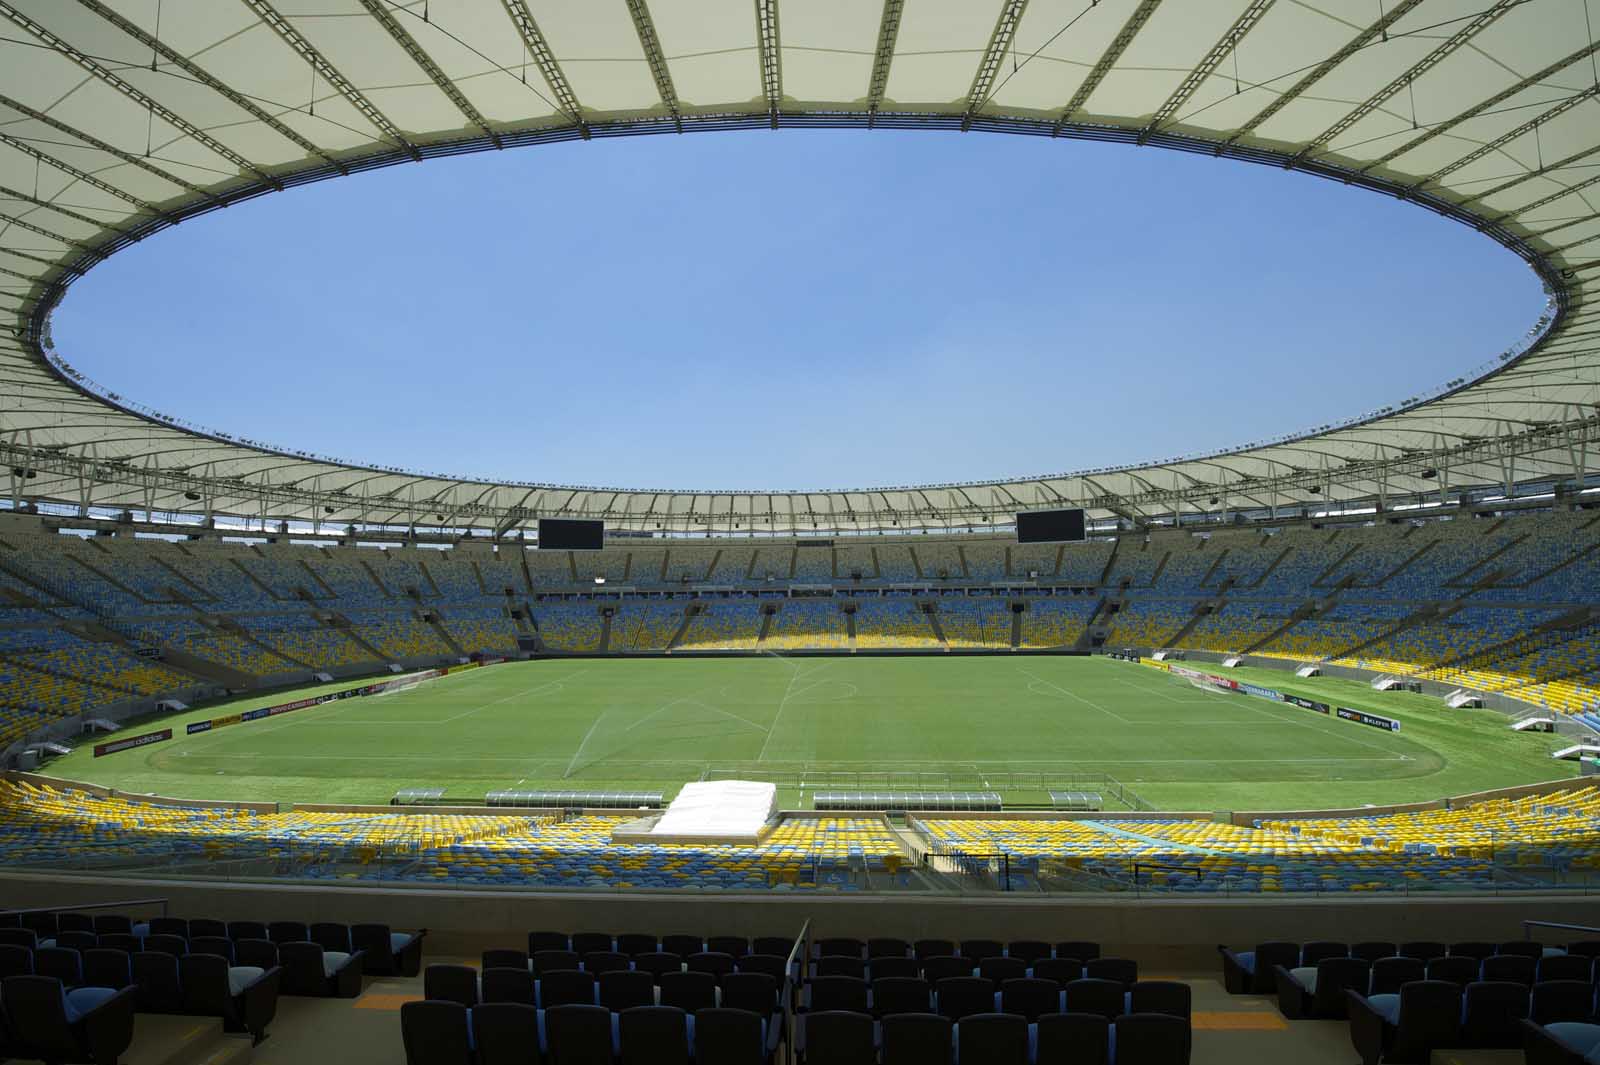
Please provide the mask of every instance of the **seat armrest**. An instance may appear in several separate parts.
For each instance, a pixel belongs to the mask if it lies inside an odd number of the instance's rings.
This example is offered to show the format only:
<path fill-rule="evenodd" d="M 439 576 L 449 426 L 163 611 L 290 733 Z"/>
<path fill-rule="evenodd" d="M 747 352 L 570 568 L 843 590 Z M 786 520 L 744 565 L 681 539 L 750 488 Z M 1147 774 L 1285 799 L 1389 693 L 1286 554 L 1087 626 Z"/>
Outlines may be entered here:
<path fill-rule="evenodd" d="M 1384 1050 L 1392 1039 L 1392 1031 L 1385 1016 L 1368 1001 L 1367 997 L 1347 988 L 1345 992 L 1348 1005 L 1351 1040 L 1364 1065 L 1378 1065 L 1382 1058 Z"/>
<path fill-rule="evenodd" d="M 75 1025 L 82 1034 L 83 1042 L 98 1065 L 114 1065 L 132 1043 L 136 1001 L 136 989 L 130 986 L 117 991 L 109 998 L 81 1016 Z"/>
<path fill-rule="evenodd" d="M 282 973 L 280 968 L 272 967 L 238 995 L 240 1019 L 252 1036 L 253 1044 L 258 1044 L 265 1038 L 266 1028 L 274 1018 L 279 994 L 279 985 Z"/>

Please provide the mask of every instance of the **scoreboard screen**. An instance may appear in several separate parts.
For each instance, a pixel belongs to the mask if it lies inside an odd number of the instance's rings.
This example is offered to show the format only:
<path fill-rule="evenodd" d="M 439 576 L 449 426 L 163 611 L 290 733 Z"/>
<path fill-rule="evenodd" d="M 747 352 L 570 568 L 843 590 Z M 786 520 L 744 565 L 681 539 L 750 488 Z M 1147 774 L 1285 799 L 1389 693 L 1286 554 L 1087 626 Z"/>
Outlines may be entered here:
<path fill-rule="evenodd" d="M 1043 543 L 1083 541 L 1086 537 L 1085 512 L 1081 509 L 1064 509 L 1060 510 L 1020 513 L 1016 515 L 1018 543 Z"/>
<path fill-rule="evenodd" d="M 601 550 L 604 546 L 604 522 L 596 520 L 540 519 L 538 523 L 538 548 L 557 550 Z"/>

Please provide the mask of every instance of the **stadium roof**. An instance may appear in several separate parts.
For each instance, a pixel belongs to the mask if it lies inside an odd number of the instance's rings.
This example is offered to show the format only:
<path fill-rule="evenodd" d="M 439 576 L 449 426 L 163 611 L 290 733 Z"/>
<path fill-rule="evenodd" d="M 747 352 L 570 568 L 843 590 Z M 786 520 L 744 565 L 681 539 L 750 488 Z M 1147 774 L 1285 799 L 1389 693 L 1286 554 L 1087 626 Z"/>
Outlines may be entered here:
<path fill-rule="evenodd" d="M 1600 77 L 1590 0 L 771 0 L 0 0 L 0 317 L 0 460 L 36 474 L 10 492 L 86 505 L 323 520 L 514 527 L 540 515 L 601 516 L 620 528 L 732 531 L 954 527 L 1047 505 L 1086 503 L 1098 517 L 1246 507 L 1385 498 L 1460 487 L 1582 477 L 1592 469 L 1600 372 L 1600 210 Z M 68 284 L 109 254 L 187 218 L 296 184 L 434 156 L 588 138 L 771 126 L 921 128 L 1131 142 L 1295 168 L 1405 199 L 1468 224 L 1521 255 L 1545 282 L 1552 302 L 1523 345 L 1461 354 L 1480 370 L 1355 421 L 1232 451 L 1142 466 L 985 483 L 825 492 L 636 491 L 495 482 L 383 469 L 276 448 L 192 427 L 98 389 L 51 349 L 48 317 Z M 1225 405 L 1226 367 L 1215 367 L 1213 403 Z M 1066 456 L 1039 456 L 1041 468 L 1071 468 Z"/>

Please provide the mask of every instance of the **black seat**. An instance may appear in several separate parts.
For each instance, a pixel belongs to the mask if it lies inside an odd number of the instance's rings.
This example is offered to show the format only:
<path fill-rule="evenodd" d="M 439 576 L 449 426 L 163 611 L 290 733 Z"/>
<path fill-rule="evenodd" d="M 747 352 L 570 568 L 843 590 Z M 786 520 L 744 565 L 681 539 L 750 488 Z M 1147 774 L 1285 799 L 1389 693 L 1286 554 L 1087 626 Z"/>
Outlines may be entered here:
<path fill-rule="evenodd" d="M 663 974 L 681 972 L 683 967 L 681 956 L 675 953 L 658 952 L 653 954 L 639 955 L 634 958 L 634 970 L 646 972 L 658 980 Z"/>
<path fill-rule="evenodd" d="M 93 929 L 97 934 L 116 933 L 133 934 L 133 922 L 128 916 L 120 914 L 100 914 L 93 917 Z"/>
<path fill-rule="evenodd" d="M 423 955 L 423 940 L 427 933 L 426 928 L 409 933 L 395 933 L 387 924 L 363 923 L 350 925 L 350 940 L 353 952 L 362 958 L 362 972 L 369 975 L 415 977 L 421 970 Z"/>
<path fill-rule="evenodd" d="M 589 953 L 583 956 L 583 969 L 597 977 L 604 973 L 630 970 L 632 961 L 628 955 L 614 951 L 598 951 Z"/>
<path fill-rule="evenodd" d="M 723 977 L 721 987 L 721 1005 L 728 1008 L 748 1010 L 765 1017 L 774 1013 L 779 1007 L 778 999 L 779 983 L 770 975 L 759 973 L 742 973 L 734 972 Z"/>
<path fill-rule="evenodd" d="M 183 1010 L 185 1014 L 221 1018 L 226 1030 L 250 1032 L 254 1044 L 259 1044 L 266 1034 L 267 1027 L 274 1018 L 277 1005 L 280 969 L 263 970 L 252 967 L 231 967 L 225 958 L 214 954 L 188 954 L 178 960 L 183 991 Z"/>
<path fill-rule="evenodd" d="M 145 951 L 168 953 L 178 957 L 189 952 L 187 942 L 179 937 L 168 935 L 153 935 L 146 936 L 142 947 Z"/>
<path fill-rule="evenodd" d="M 556 932 L 543 932 L 535 931 L 528 934 L 528 953 L 530 957 L 541 951 L 555 950 L 560 951 L 567 951 L 571 949 L 570 937 L 566 933 Z"/>
<path fill-rule="evenodd" d="M 1449 944 L 1446 953 L 1450 956 L 1464 956 L 1480 961 L 1497 953 L 1497 945 L 1491 942 L 1483 941 L 1463 941 Z"/>
<path fill-rule="evenodd" d="M 0 1000 L 4 1001 L 15 1056 L 39 1058 L 49 1062 L 89 1062 L 113 1065 L 132 1043 L 136 994 L 133 989 L 83 988 L 68 991 L 54 978 L 36 975 L 16 975 L 0 980 Z"/>
<path fill-rule="evenodd" d="M 81 912 L 64 912 L 56 915 L 56 929 L 55 938 L 59 939 L 62 934 L 75 931 L 94 933 L 94 924 L 92 916 Z"/>
<path fill-rule="evenodd" d="M 473 1059 L 471 1029 L 468 1008 L 456 1002 L 422 1000 L 404 1003 L 401 1007 L 401 1029 L 407 1065 L 471 1065 Z"/>
<path fill-rule="evenodd" d="M 988 939 L 969 939 L 960 941 L 957 953 L 964 958 L 971 959 L 975 967 L 983 958 L 1001 956 L 1004 952 L 1003 944 L 996 940 Z"/>
<path fill-rule="evenodd" d="M 477 1005 L 479 1000 L 478 971 L 467 966 L 444 964 L 431 964 L 426 967 L 423 976 L 424 999 L 432 1001 L 445 1001 L 456 1002 L 469 1009 Z"/>
<path fill-rule="evenodd" d="M 1108 1065 L 1109 1054 L 1110 1020 L 1097 1013 L 1068 1012 L 1042 1015 L 1036 1024 L 1036 1065 Z"/>
<path fill-rule="evenodd" d="M 884 937 L 868 938 L 866 945 L 868 960 L 875 960 L 881 958 L 907 958 L 912 956 L 910 943 L 902 939 Z"/>
<path fill-rule="evenodd" d="M 966 1016 L 956 1025 L 957 1055 L 960 1060 L 981 1062 L 985 1065 L 1029 1065 L 1029 1023 L 1023 1017 L 1007 1013 L 991 1013 Z"/>
<path fill-rule="evenodd" d="M 915 958 L 908 956 L 880 956 L 872 959 L 868 966 L 869 976 L 874 980 L 887 977 L 916 977 L 920 975 L 921 965 Z"/>
<path fill-rule="evenodd" d="M 1020 959 L 1001 956 L 991 956 L 980 960 L 978 974 L 982 977 L 998 983 L 1004 980 L 1025 977 L 1028 971 L 1027 963 Z"/>
<path fill-rule="evenodd" d="M 1600 957 L 1600 938 L 1570 942 L 1566 947 L 1567 953 L 1592 958 Z"/>
<path fill-rule="evenodd" d="M 750 952 L 750 941 L 745 937 L 722 935 L 709 937 L 706 942 L 705 951 L 713 953 L 726 953 L 737 960 Z"/>
<path fill-rule="evenodd" d="M 617 937 L 616 950 L 624 954 L 631 956 L 654 953 L 659 949 L 657 937 L 653 934 L 625 933 Z"/>
<path fill-rule="evenodd" d="M 0 978 L 15 975 L 34 975 L 33 952 L 31 948 L 15 944 L 0 944 Z"/>
<path fill-rule="evenodd" d="M 1537 1025 L 1547 1025 L 1560 1022 L 1587 1022 L 1591 1016 L 1594 1002 L 1594 988 L 1588 981 L 1568 980 L 1551 980 L 1537 982 L 1532 989 L 1530 999 L 1529 1019 Z"/>
<path fill-rule="evenodd" d="M 1129 990 L 1129 1013 L 1158 1013 L 1183 1018 L 1188 1024 L 1192 1011 L 1192 993 L 1189 985 L 1178 981 L 1154 980 L 1136 981 Z"/>
<path fill-rule="evenodd" d="M 1542 943 L 1527 939 L 1522 940 L 1504 941 L 1496 945 L 1496 953 L 1500 955 L 1515 955 L 1538 959 L 1544 955 L 1545 948 Z"/>
<path fill-rule="evenodd" d="M 1068 983 L 1065 987 L 1066 1010 L 1070 1012 L 1098 1014 L 1111 1021 L 1124 1012 L 1126 991 L 1123 985 L 1115 981 L 1092 978 L 1085 978 Z"/>
<path fill-rule="evenodd" d="M 596 990 L 594 975 L 578 970 L 556 970 L 541 974 L 538 987 L 541 1008 L 547 1011 L 554 1007 L 564 1005 L 585 1005 L 592 1006 L 596 1004 Z"/>
<path fill-rule="evenodd" d="M 280 966 L 283 971 L 280 987 L 283 994 L 304 996 L 354 998 L 360 994 L 364 954 L 360 951 L 342 957 L 334 952 L 325 952 L 318 944 L 308 942 L 277 944 Z"/>
<path fill-rule="evenodd" d="M 534 976 L 527 967 L 516 968 L 485 968 L 481 975 L 481 1003 L 507 1003 L 531 1006 L 537 1006 Z"/>
<path fill-rule="evenodd" d="M 0 946 L 15 946 L 26 950 L 30 952 L 37 947 L 39 938 L 34 930 L 20 927 L 0 927 Z"/>
<path fill-rule="evenodd" d="M 1086 962 L 1100 956 L 1100 946 L 1097 942 L 1085 941 L 1060 941 L 1054 945 L 1054 957 L 1061 958 L 1076 958 Z"/>
<path fill-rule="evenodd" d="M 226 923 L 219 920 L 202 918 L 191 918 L 188 922 L 188 936 L 222 936 L 232 938 L 228 934 L 228 927 Z M 156 931 L 153 926 L 151 931 Z"/>
<path fill-rule="evenodd" d="M 536 975 L 541 976 L 547 972 L 576 970 L 581 968 L 581 958 L 577 953 L 569 950 L 537 950 L 531 956 L 532 969 Z"/>
<path fill-rule="evenodd" d="M 1083 964 L 1078 958 L 1042 958 L 1035 961 L 1032 966 L 1032 975 L 1036 978 L 1050 980 L 1064 986 L 1074 980 L 1083 978 Z"/>
<path fill-rule="evenodd" d="M 995 1012 L 995 986 L 992 981 L 979 977 L 949 977 L 934 984 L 937 1013 L 957 1022 L 964 1016 Z"/>
<path fill-rule="evenodd" d="M 196 937 L 189 941 L 189 954 L 210 954 L 219 956 L 227 960 L 229 964 L 233 964 L 236 948 L 234 942 L 224 937 Z"/>
<path fill-rule="evenodd" d="M 295 921 L 273 921 L 268 924 L 268 939 L 276 943 L 313 941 L 307 924 Z"/>
<path fill-rule="evenodd" d="M 866 944 L 859 939 L 849 938 L 831 937 L 822 939 L 817 942 L 815 952 L 818 957 L 835 956 L 863 959 L 866 957 Z"/>
<path fill-rule="evenodd" d="M 131 955 L 121 951 L 93 948 L 82 953 L 85 986 L 108 987 L 117 990 L 133 985 Z"/>
<path fill-rule="evenodd" d="M 713 1007 L 716 1003 L 716 980 L 711 974 L 700 972 L 674 972 L 661 975 L 657 981 L 660 1005 L 677 1007 L 691 1014 L 696 1013 L 701 1009 Z"/>
<path fill-rule="evenodd" d="M 499 1002 L 484 1002 L 471 1012 L 471 1022 L 477 1056 L 476 1065 L 527 1065 L 538 1060 L 539 1032 L 538 1013 L 531 1001 L 527 1003 Z M 524 968 L 522 975 L 532 977 Z"/>
<path fill-rule="evenodd" d="M 940 939 L 918 939 L 913 944 L 913 955 L 920 960 L 925 960 L 929 958 L 955 955 L 956 949 L 953 941 Z"/>
<path fill-rule="evenodd" d="M 1441 942 L 1435 941 L 1411 941 L 1400 943 L 1395 952 L 1400 956 L 1414 958 L 1425 962 L 1435 957 L 1441 957 L 1447 953 L 1445 945 Z"/>
<path fill-rule="evenodd" d="M 1051 945 L 1043 941 L 1031 940 L 1016 940 L 1007 945 L 1006 956 L 1019 959 L 1030 965 L 1041 958 L 1048 958 L 1052 956 L 1052 950 Z"/>
<path fill-rule="evenodd" d="M 672 934 L 661 937 L 660 951 L 685 956 L 703 951 L 706 947 L 703 937 L 684 934 Z M 782 952 L 786 955 L 790 944 L 786 944 Z"/>
<path fill-rule="evenodd" d="M 949 955 L 936 955 L 921 959 L 923 976 L 931 983 L 936 985 L 943 979 L 972 976 L 976 967 L 975 960 Z"/>
<path fill-rule="evenodd" d="M 81 952 L 98 946 L 98 937 L 93 931 L 62 931 L 56 935 L 54 945 L 58 948 L 68 949 Z"/>
<path fill-rule="evenodd" d="M 808 1014 L 803 1020 L 806 1061 L 818 1065 L 876 1065 L 877 1057 L 874 1042 L 874 1025 L 871 1017 L 862 1013 L 846 1011 L 822 1011 Z"/>
<path fill-rule="evenodd" d="M 953 1026 L 948 1017 L 932 1014 L 894 1014 L 885 1016 L 881 1022 L 882 1038 L 882 1065 L 950 1065 L 953 1055 Z"/>
<path fill-rule="evenodd" d="M 1451 981 L 1423 980 L 1405 983 L 1397 995 L 1374 995 L 1369 998 L 1348 991 L 1351 1040 L 1364 1065 L 1376 1065 L 1379 1061 L 1427 1063 L 1434 1049 L 1458 1046 L 1460 1037 L 1462 987 Z"/>
<path fill-rule="evenodd" d="M 1441 958 L 1435 958 L 1427 961 L 1425 979 L 1432 981 L 1449 981 L 1463 988 L 1469 983 L 1477 980 L 1481 963 L 1478 957 L 1470 955 L 1452 955 Z"/>
<path fill-rule="evenodd" d="M 1114 1023 L 1116 1053 L 1118 1065 L 1187 1065 L 1189 1058 L 1190 1027 L 1187 1021 L 1166 1014 L 1144 1013 L 1128 1013 L 1117 1018 Z"/>
<path fill-rule="evenodd" d="M 817 976 L 848 976 L 864 979 L 866 975 L 866 963 L 860 956 L 838 955 L 823 955 L 814 962 L 812 971 Z"/>
<path fill-rule="evenodd" d="M 1509 954 L 1499 954 L 1482 960 L 1479 976 L 1481 980 L 1491 982 L 1512 982 L 1528 987 L 1534 982 L 1536 971 L 1536 959 L 1525 955 Z"/>
<path fill-rule="evenodd" d="M 517 968 L 530 972 L 529 958 L 527 954 L 519 950 L 498 948 L 491 948 L 483 951 L 481 955 L 481 968 L 486 971 L 492 968 Z"/>
<path fill-rule="evenodd" d="M 751 942 L 751 953 L 772 954 L 787 958 L 795 945 L 794 940 L 790 938 L 769 936 L 765 937 L 757 936 Z"/>
<path fill-rule="evenodd" d="M 809 1001 L 808 1006 L 811 1011 L 840 1010 L 867 1012 L 869 1008 L 868 987 L 866 981 L 860 978 L 847 976 L 826 976 L 813 979 L 808 985 Z"/>
<path fill-rule="evenodd" d="M 578 932 L 571 937 L 571 949 L 581 956 L 592 953 L 612 951 L 614 946 L 614 937 L 611 933 L 588 932 Z"/>
<path fill-rule="evenodd" d="M 239 965 L 259 967 L 264 969 L 278 966 L 280 961 L 279 951 L 276 945 L 265 939 L 247 939 L 233 941 L 235 963 Z"/>
<path fill-rule="evenodd" d="M 1349 944 L 1335 941 L 1312 941 L 1306 943 L 1302 946 L 1299 966 L 1313 968 L 1322 960 L 1326 958 L 1349 956 Z"/>
<path fill-rule="evenodd" d="M 1372 965 L 1370 991 L 1372 995 L 1385 994 L 1397 994 L 1402 986 L 1407 983 L 1424 979 L 1426 966 L 1422 960 L 1408 956 L 1396 956 L 1380 959 Z"/>
<path fill-rule="evenodd" d="M 1019 1015 L 1031 1023 L 1044 1014 L 1060 1011 L 1061 987 L 1053 981 L 1034 978 L 1019 977 L 1005 980 L 1001 983 L 1001 1010 L 1006 1013 Z"/>
<path fill-rule="evenodd" d="M 1577 980 L 1588 981 L 1592 979 L 1594 968 L 1594 959 L 1589 956 L 1570 954 L 1552 955 L 1540 958 L 1536 965 L 1536 978 L 1539 983 L 1549 980 Z"/>
<path fill-rule="evenodd" d="M 760 954 L 746 954 L 736 960 L 736 972 L 756 972 L 768 975 L 781 982 L 785 976 L 785 958 L 776 955 Z M 905 958 L 914 966 L 916 962 Z"/>
<path fill-rule="evenodd" d="M 243 939 L 265 939 L 270 940 L 267 927 L 264 923 L 255 921 L 229 921 L 226 926 L 226 934 L 228 938 L 236 940 Z M 191 934 L 195 934 L 193 927 L 194 922 L 191 922 Z"/>
<path fill-rule="evenodd" d="M 621 1049 L 621 1065 L 688 1065 L 690 1058 L 687 1014 L 681 1009 L 646 1004 L 632 1007 L 618 1013 L 618 1024 Z"/>
<path fill-rule="evenodd" d="M 1508 1049 L 1522 1046 L 1521 1022 L 1529 1014 L 1529 987 L 1519 982 L 1499 981 L 1477 981 L 1467 985 L 1464 995 L 1461 1032 L 1465 1045 L 1476 1048 L 1495 1048 Z"/>
<path fill-rule="evenodd" d="M 655 990 L 653 977 L 649 973 L 636 970 L 613 970 L 600 975 L 598 979 L 599 1004 L 616 1013 L 639 1006 L 653 1006 L 655 1002 Z"/>
<path fill-rule="evenodd" d="M 775 1026 L 766 1025 L 763 1015 L 740 1009 L 714 1008 L 700 1011 L 695 1016 L 694 1036 L 696 1065 L 763 1065 L 770 1060 L 775 1047 L 769 1047 L 769 1036 L 776 1038 Z"/>
<path fill-rule="evenodd" d="M 1361 941 L 1352 945 L 1350 952 L 1351 956 L 1366 960 L 1370 964 L 1382 958 L 1395 956 L 1399 953 L 1397 946 L 1394 942 L 1386 941 Z"/>
<path fill-rule="evenodd" d="M 318 944 L 326 951 L 348 953 L 352 951 L 349 925 L 331 922 L 314 922 L 309 927 L 309 940 Z"/>
<path fill-rule="evenodd" d="M 58 947 L 42 948 L 33 951 L 34 971 L 36 975 L 58 979 L 70 989 L 82 984 L 82 967 L 81 956 L 78 951 Z"/>
<path fill-rule="evenodd" d="M 131 955 L 131 969 L 137 996 L 138 1011 L 144 1013 L 179 1013 L 182 1008 L 182 991 L 177 958 L 168 953 L 141 952 Z"/>
<path fill-rule="evenodd" d="M 871 985 L 871 1001 L 874 1013 L 879 1016 L 897 1013 L 926 1013 L 932 1011 L 932 988 L 928 982 L 920 978 L 900 977 L 882 977 L 874 980 Z"/>
<path fill-rule="evenodd" d="M 1229 994 L 1276 994 L 1276 967 L 1281 966 L 1289 970 L 1299 965 L 1300 952 L 1298 944 L 1282 941 L 1268 941 L 1257 944 L 1252 951 L 1235 952 L 1224 946 L 1218 948 L 1222 957 L 1224 985 Z"/>
<path fill-rule="evenodd" d="M 1108 957 L 1101 957 L 1085 961 L 1085 977 L 1093 979 L 1105 979 L 1118 981 L 1126 987 L 1131 987 L 1138 979 L 1138 971 L 1137 962 L 1131 959 Z M 1268 974 L 1274 982 L 1275 978 L 1272 974 Z M 1272 993 L 1270 989 L 1266 993 Z"/>
<path fill-rule="evenodd" d="M 706 951 L 689 955 L 685 960 L 688 971 L 708 973 L 718 978 L 734 971 L 735 963 L 733 956 L 724 952 Z"/>
<path fill-rule="evenodd" d="M 1303 966 L 1290 970 L 1280 970 L 1278 974 L 1278 996 L 1280 1010 L 1286 1018 L 1344 1019 L 1347 1015 L 1346 988 L 1365 994 L 1369 988 L 1370 965 L 1364 958 L 1352 957 L 1324 958 L 1313 970 Z"/>
<path fill-rule="evenodd" d="M 551 1065 L 612 1065 L 611 1013 L 595 1004 L 562 1004 L 544 1010 L 545 1031 Z"/>
<path fill-rule="evenodd" d="M 97 935 L 98 946 L 102 948 L 120 950 L 126 953 L 133 954 L 145 949 L 140 939 L 130 933 L 105 933 Z"/>

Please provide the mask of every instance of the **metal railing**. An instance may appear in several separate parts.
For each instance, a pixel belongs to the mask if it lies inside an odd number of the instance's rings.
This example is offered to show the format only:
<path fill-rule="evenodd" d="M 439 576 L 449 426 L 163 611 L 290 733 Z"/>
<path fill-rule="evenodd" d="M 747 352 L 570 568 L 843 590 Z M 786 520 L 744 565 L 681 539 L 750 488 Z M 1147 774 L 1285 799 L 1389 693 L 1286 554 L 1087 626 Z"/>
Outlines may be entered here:
<path fill-rule="evenodd" d="M 77 912 L 113 909 L 124 909 L 160 905 L 162 917 L 168 916 L 169 899 L 165 897 L 158 897 L 85 904 L 58 905 L 42 907 L 0 910 L 0 917 L 19 917 L 32 914 L 45 913 Z"/>

